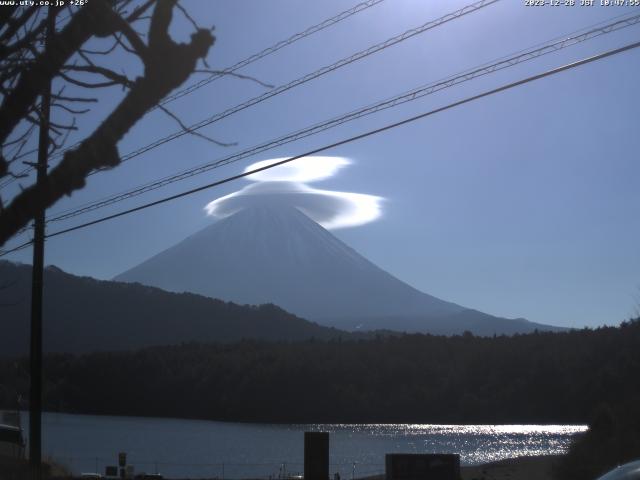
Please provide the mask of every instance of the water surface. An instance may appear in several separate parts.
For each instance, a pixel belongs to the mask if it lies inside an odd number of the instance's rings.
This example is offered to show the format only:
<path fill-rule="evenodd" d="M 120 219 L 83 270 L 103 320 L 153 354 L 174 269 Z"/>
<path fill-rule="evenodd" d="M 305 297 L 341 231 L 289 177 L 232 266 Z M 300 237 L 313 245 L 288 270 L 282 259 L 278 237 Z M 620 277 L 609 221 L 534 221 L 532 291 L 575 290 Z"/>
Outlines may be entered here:
<path fill-rule="evenodd" d="M 118 452 L 127 452 L 129 461 L 137 472 L 159 472 L 170 478 L 265 478 L 300 473 L 303 469 L 303 431 L 309 430 L 330 432 L 330 473 L 339 472 L 343 480 L 384 472 L 384 453 L 460 453 L 462 464 L 477 464 L 511 457 L 565 453 L 575 435 L 588 429 L 581 425 L 505 425 L 333 424 L 323 425 L 249 424 L 195 420 L 81 415 L 45 413 L 43 417 L 43 452 L 69 468 L 75 473 L 99 471 L 103 474 L 105 465 L 116 465 Z M 28 415 L 23 414 L 23 426 L 28 432 Z"/>

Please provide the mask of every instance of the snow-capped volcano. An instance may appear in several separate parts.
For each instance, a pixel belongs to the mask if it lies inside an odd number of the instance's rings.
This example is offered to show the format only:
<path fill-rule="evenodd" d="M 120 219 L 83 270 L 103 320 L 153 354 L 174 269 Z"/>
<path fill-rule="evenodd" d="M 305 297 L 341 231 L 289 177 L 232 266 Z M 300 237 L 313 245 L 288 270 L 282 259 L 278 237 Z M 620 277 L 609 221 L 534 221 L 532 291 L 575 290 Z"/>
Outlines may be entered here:
<path fill-rule="evenodd" d="M 546 327 L 522 320 L 499 319 L 434 297 L 419 291 L 379 268 L 294 207 L 264 202 L 261 206 L 255 205 L 222 219 L 135 267 L 117 276 L 114 280 L 140 283 L 176 292 L 191 292 L 242 304 L 256 304 L 273 303 L 303 318 L 342 328 L 384 328 L 394 330 L 453 333 L 469 330 L 479 333 L 510 333 Z"/>

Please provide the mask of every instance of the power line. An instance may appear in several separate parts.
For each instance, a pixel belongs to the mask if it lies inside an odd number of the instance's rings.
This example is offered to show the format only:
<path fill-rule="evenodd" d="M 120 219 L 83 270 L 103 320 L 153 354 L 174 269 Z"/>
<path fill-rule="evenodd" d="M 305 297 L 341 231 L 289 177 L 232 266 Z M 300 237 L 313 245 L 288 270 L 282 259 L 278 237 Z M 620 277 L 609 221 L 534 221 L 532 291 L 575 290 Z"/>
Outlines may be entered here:
<path fill-rule="evenodd" d="M 357 4 L 349 9 L 341 12 L 316 24 L 252 55 L 190 86 L 176 92 L 162 100 L 158 105 L 163 105 L 189 94 L 202 87 L 213 82 L 226 75 L 232 73 L 274 53 L 302 39 L 312 35 L 336 24 L 354 15 L 370 8 L 384 1 L 385 0 L 368 0 Z M 0 183 L 0 190 L 15 181 L 17 177 L 8 177 L 10 178 Z M 75 148 L 80 143 L 77 143 L 51 156 L 54 158 L 61 156 L 68 150 Z M 18 177 L 28 174 L 34 167 L 27 167 L 17 174 Z M 37 152 L 37 149 L 19 155 L 16 159 L 22 158 L 30 154 Z M 58 19 L 57 24 L 71 17 L 71 13 L 64 18 Z"/>
<path fill-rule="evenodd" d="M 298 159 L 309 156 L 390 130 L 456 107 L 544 78 L 618 54 L 640 47 L 640 41 L 611 50 L 537 74 L 449 104 L 409 118 L 330 144 L 306 152 L 256 169 L 232 176 L 152 202 L 62 230 L 46 235 L 47 238 L 58 236 L 136 212 L 225 184 L 238 179 L 291 162 Z"/>
<path fill-rule="evenodd" d="M 501 0 L 479 0 L 448 14 L 402 33 L 338 61 L 314 71 L 253 98 L 215 114 L 201 121 L 189 126 L 186 130 L 182 129 L 126 154 L 121 157 L 121 163 L 143 154 L 164 144 L 191 133 L 248 108 L 263 102 L 273 97 L 304 84 L 312 80 L 369 56 L 429 30 L 500 1 Z M 68 149 L 59 152 L 54 157 L 64 154 Z M 94 170 L 89 176 L 100 172 L 100 170 Z"/>
<path fill-rule="evenodd" d="M 262 102 L 272 97 L 296 87 L 330 72 L 385 49 L 412 37 L 490 5 L 500 0 L 481 0 L 461 8 L 455 11 L 416 27 L 352 55 L 278 87 L 270 91 L 246 101 L 188 127 L 188 131 L 180 130 L 159 139 L 147 145 L 121 156 L 121 164 L 153 149 L 220 120 L 238 112 Z M 102 170 L 94 170 L 89 176 L 100 172 Z M 64 154 L 63 150 L 56 155 Z M 62 218 L 54 218 L 53 222 Z"/>
<path fill-rule="evenodd" d="M 331 144 L 258 168 L 174 195 L 92 221 L 46 235 L 46 239 L 68 233 L 152 207 L 227 183 L 266 170 L 309 156 L 389 130 L 459 106 L 507 90 L 544 78 L 636 48 L 640 46 L 640 41 L 611 50 L 537 74 L 467 98 L 409 118 Z M 12 249 L 0 253 L 0 257 L 21 249 L 34 242 L 30 241 Z"/>
<path fill-rule="evenodd" d="M 0 250 L 0 257 L 2 257 L 21 250 L 33 244 L 33 240 L 30 240 L 26 242 L 10 249 L 4 250 Z"/>
<path fill-rule="evenodd" d="M 2 189 L 9 185 L 15 181 L 19 178 L 29 173 L 33 170 L 33 167 L 27 167 L 13 176 L 10 176 L 2 182 L 0 182 L 0 189 Z M 35 149 L 28 152 L 29 155 L 37 152 L 37 150 Z"/>
<path fill-rule="evenodd" d="M 120 158 L 122 163 L 176 139 L 200 129 L 287 91 L 376 53 L 427 31 L 498 2 L 500 0 L 479 0 L 448 14 L 402 33 L 338 61 L 275 88 L 235 106 L 213 115 L 184 129 L 175 132 L 126 154 Z M 92 174 L 100 171 L 96 170 Z"/>
<path fill-rule="evenodd" d="M 167 185 L 220 167 L 318 133 L 348 122 L 406 103 L 459 84 L 539 57 L 626 27 L 640 23 L 640 13 L 633 16 L 551 43 L 544 44 L 540 47 L 521 51 L 510 57 L 504 57 L 498 61 L 465 71 L 434 83 L 419 87 L 399 95 L 350 112 L 346 114 L 286 135 L 228 156 L 222 159 L 174 174 L 115 195 L 59 212 L 50 218 L 51 222 L 65 220 L 140 195 Z"/>
<path fill-rule="evenodd" d="M 308 28 L 254 54 L 219 72 L 190 86 L 178 91 L 162 100 L 159 105 L 163 105 L 189 94 L 198 89 L 226 75 L 244 67 L 258 60 L 268 56 L 293 43 L 340 22 L 385 0 L 369 0 L 358 4 L 351 8 Z"/>

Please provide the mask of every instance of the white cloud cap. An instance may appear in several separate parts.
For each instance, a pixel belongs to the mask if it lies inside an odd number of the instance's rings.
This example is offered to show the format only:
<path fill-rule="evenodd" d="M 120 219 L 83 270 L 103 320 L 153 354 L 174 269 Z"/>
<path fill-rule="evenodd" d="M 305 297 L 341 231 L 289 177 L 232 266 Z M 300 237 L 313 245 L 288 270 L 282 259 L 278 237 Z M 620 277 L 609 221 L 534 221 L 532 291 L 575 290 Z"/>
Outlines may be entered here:
<path fill-rule="evenodd" d="M 381 215 L 381 204 L 384 199 L 373 195 L 315 189 L 301 182 L 317 181 L 331 177 L 341 168 L 349 164 L 349 160 L 339 157 L 305 157 L 287 164 L 249 176 L 255 182 L 238 191 L 217 199 L 206 205 L 205 209 L 208 215 L 223 218 L 249 207 L 269 205 L 280 206 L 294 206 L 326 229 L 335 229 L 359 226 L 377 220 Z M 276 162 L 282 159 L 272 159 L 255 163 L 246 168 L 245 172 Z"/>
<path fill-rule="evenodd" d="M 303 157 L 279 166 L 250 175 L 245 178 L 257 182 L 274 181 L 307 182 L 323 180 L 333 176 L 343 167 L 351 163 L 348 159 L 341 157 L 316 156 L 312 157 Z M 245 168 L 245 173 L 287 159 L 286 158 L 276 158 L 257 162 Z"/>

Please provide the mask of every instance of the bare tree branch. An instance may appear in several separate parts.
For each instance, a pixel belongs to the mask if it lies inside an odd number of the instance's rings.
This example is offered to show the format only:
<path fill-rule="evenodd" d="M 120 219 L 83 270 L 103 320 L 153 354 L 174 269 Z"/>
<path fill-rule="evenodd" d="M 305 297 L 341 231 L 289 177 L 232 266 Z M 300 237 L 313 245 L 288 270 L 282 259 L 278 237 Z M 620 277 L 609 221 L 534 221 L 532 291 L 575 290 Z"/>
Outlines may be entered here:
<path fill-rule="evenodd" d="M 127 87 L 131 87 L 133 85 L 133 81 L 128 78 L 127 76 L 119 74 L 107 68 L 92 64 L 90 65 L 66 65 L 63 70 L 70 70 L 74 71 L 91 73 L 100 75 L 111 80 L 112 84 L 120 84 Z"/>
<path fill-rule="evenodd" d="M 252 76 L 236 73 L 238 72 L 231 72 L 223 70 L 199 69 L 193 73 L 204 73 L 209 74 L 213 76 L 219 76 L 226 75 L 234 77 L 239 79 L 252 81 L 266 88 L 274 88 L 274 85 L 264 82 Z"/>
<path fill-rule="evenodd" d="M 141 18 L 141 17 L 151 6 L 157 2 L 157 0 L 147 0 L 144 4 L 134 10 L 131 15 L 126 18 L 127 23 L 131 23 Z"/>
<path fill-rule="evenodd" d="M 88 97 L 69 97 L 60 95 L 56 95 L 52 94 L 52 98 L 58 100 L 72 102 L 96 103 L 98 102 L 98 98 Z"/>
<path fill-rule="evenodd" d="M 5 58 L 14 53 L 26 47 L 44 33 L 46 26 L 47 22 L 46 20 L 42 20 L 39 25 L 35 28 L 27 32 L 24 37 L 14 43 L 15 44 L 2 46 L 0 43 L 0 58 Z"/>
<path fill-rule="evenodd" d="M 89 113 L 90 109 L 85 109 L 79 110 L 73 109 L 63 104 L 59 103 L 52 103 L 51 106 L 53 108 L 60 108 L 71 114 L 78 115 Z"/>
<path fill-rule="evenodd" d="M 3 149 L 7 148 L 7 147 L 20 142 L 22 141 L 32 133 L 34 129 L 34 128 L 33 124 L 26 130 L 27 131 L 15 139 L 10 141 L 5 142 L 2 146 Z"/>
<path fill-rule="evenodd" d="M 82 81 L 69 76 L 61 71 L 57 74 L 68 82 L 77 86 L 85 88 L 101 88 L 108 87 L 116 85 L 124 85 L 120 82 L 111 80 L 111 81 L 92 83 Z"/>
<path fill-rule="evenodd" d="M 125 37 L 129 42 L 132 48 L 127 47 L 122 41 L 118 35 L 116 38 L 118 41 L 126 50 L 139 56 L 144 60 L 147 54 L 147 47 L 143 41 L 131 26 L 131 25 L 126 22 L 122 19 L 119 26 L 119 30 Z"/>
<path fill-rule="evenodd" d="M 184 16 L 192 25 L 196 31 L 200 29 L 201 28 L 188 12 L 179 2 L 178 3 L 177 1 L 176 6 L 181 12 Z"/>
<path fill-rule="evenodd" d="M 34 102 L 47 83 L 53 78 L 73 53 L 77 51 L 92 35 L 100 36 L 113 28 L 113 18 L 115 14 L 107 0 L 93 0 L 75 14 L 65 28 L 60 32 L 54 35 L 45 52 L 37 59 L 32 68 L 24 72 L 13 90 L 4 98 L 0 107 L 0 142 L 4 142 L 18 123 L 23 119 Z"/>
<path fill-rule="evenodd" d="M 27 23 L 30 17 L 35 13 L 37 13 L 38 9 L 35 5 L 25 9 L 21 16 L 14 19 L 10 17 L 6 20 L 6 24 L 7 28 L 0 36 L 0 42 L 6 41 L 15 35 L 22 26 Z"/>
<path fill-rule="evenodd" d="M 111 53 L 117 48 L 118 44 L 117 38 L 112 45 L 112 46 L 105 50 L 99 51 L 101 50 L 97 50 L 81 49 L 77 51 L 81 55 L 107 55 Z"/>
<path fill-rule="evenodd" d="M 196 68 L 198 61 L 206 56 L 215 39 L 209 30 L 201 29 L 192 34 L 189 44 L 174 43 L 168 32 L 176 0 L 157 0 L 149 27 L 148 44 L 133 45 L 144 64 L 144 75 L 133 80 L 130 89 L 122 100 L 100 125 L 74 149 L 68 150 L 42 183 L 30 186 L 15 197 L 0 213 L 0 246 L 31 220 L 39 209 L 50 206 L 60 199 L 85 185 L 87 175 L 95 170 L 115 167 L 121 162 L 116 145 L 134 125 L 163 98 L 186 81 Z M 68 39 L 72 47 L 66 45 L 64 54 L 47 51 L 42 55 L 55 65 L 39 65 L 40 69 L 51 77 L 58 74 L 73 52 L 77 52 L 83 43 L 75 39 Z M 121 31 L 130 42 L 143 42 L 138 36 L 132 37 L 131 26 L 113 11 L 109 10 L 109 20 L 103 23 L 104 29 L 97 28 L 97 35 L 110 35 Z M 17 111 L 24 118 L 39 89 L 22 85 L 22 78 L 18 86 L 25 91 L 22 98 L 15 99 Z M 86 40 L 89 33 L 78 26 L 77 17 L 89 11 L 88 5 L 104 5 L 105 0 L 93 0 L 77 13 L 64 30 L 57 35 L 58 39 L 72 26 L 77 29 L 76 34 Z M 4 140 L 16 122 L 3 120 L 0 124 L 0 140 Z M 6 99 L 0 110 L 4 111 Z M 114 24 L 116 31 L 109 31 Z M 58 94 L 56 100 L 61 100 L 62 96 Z"/>
<path fill-rule="evenodd" d="M 237 144 L 236 142 L 230 143 L 223 143 L 205 135 L 198 131 L 193 130 L 181 121 L 178 117 L 165 107 L 161 105 L 158 105 L 159 110 L 160 109 L 178 123 L 181 128 L 186 132 L 190 134 L 208 141 L 217 145 L 225 147 L 236 146 Z"/>

